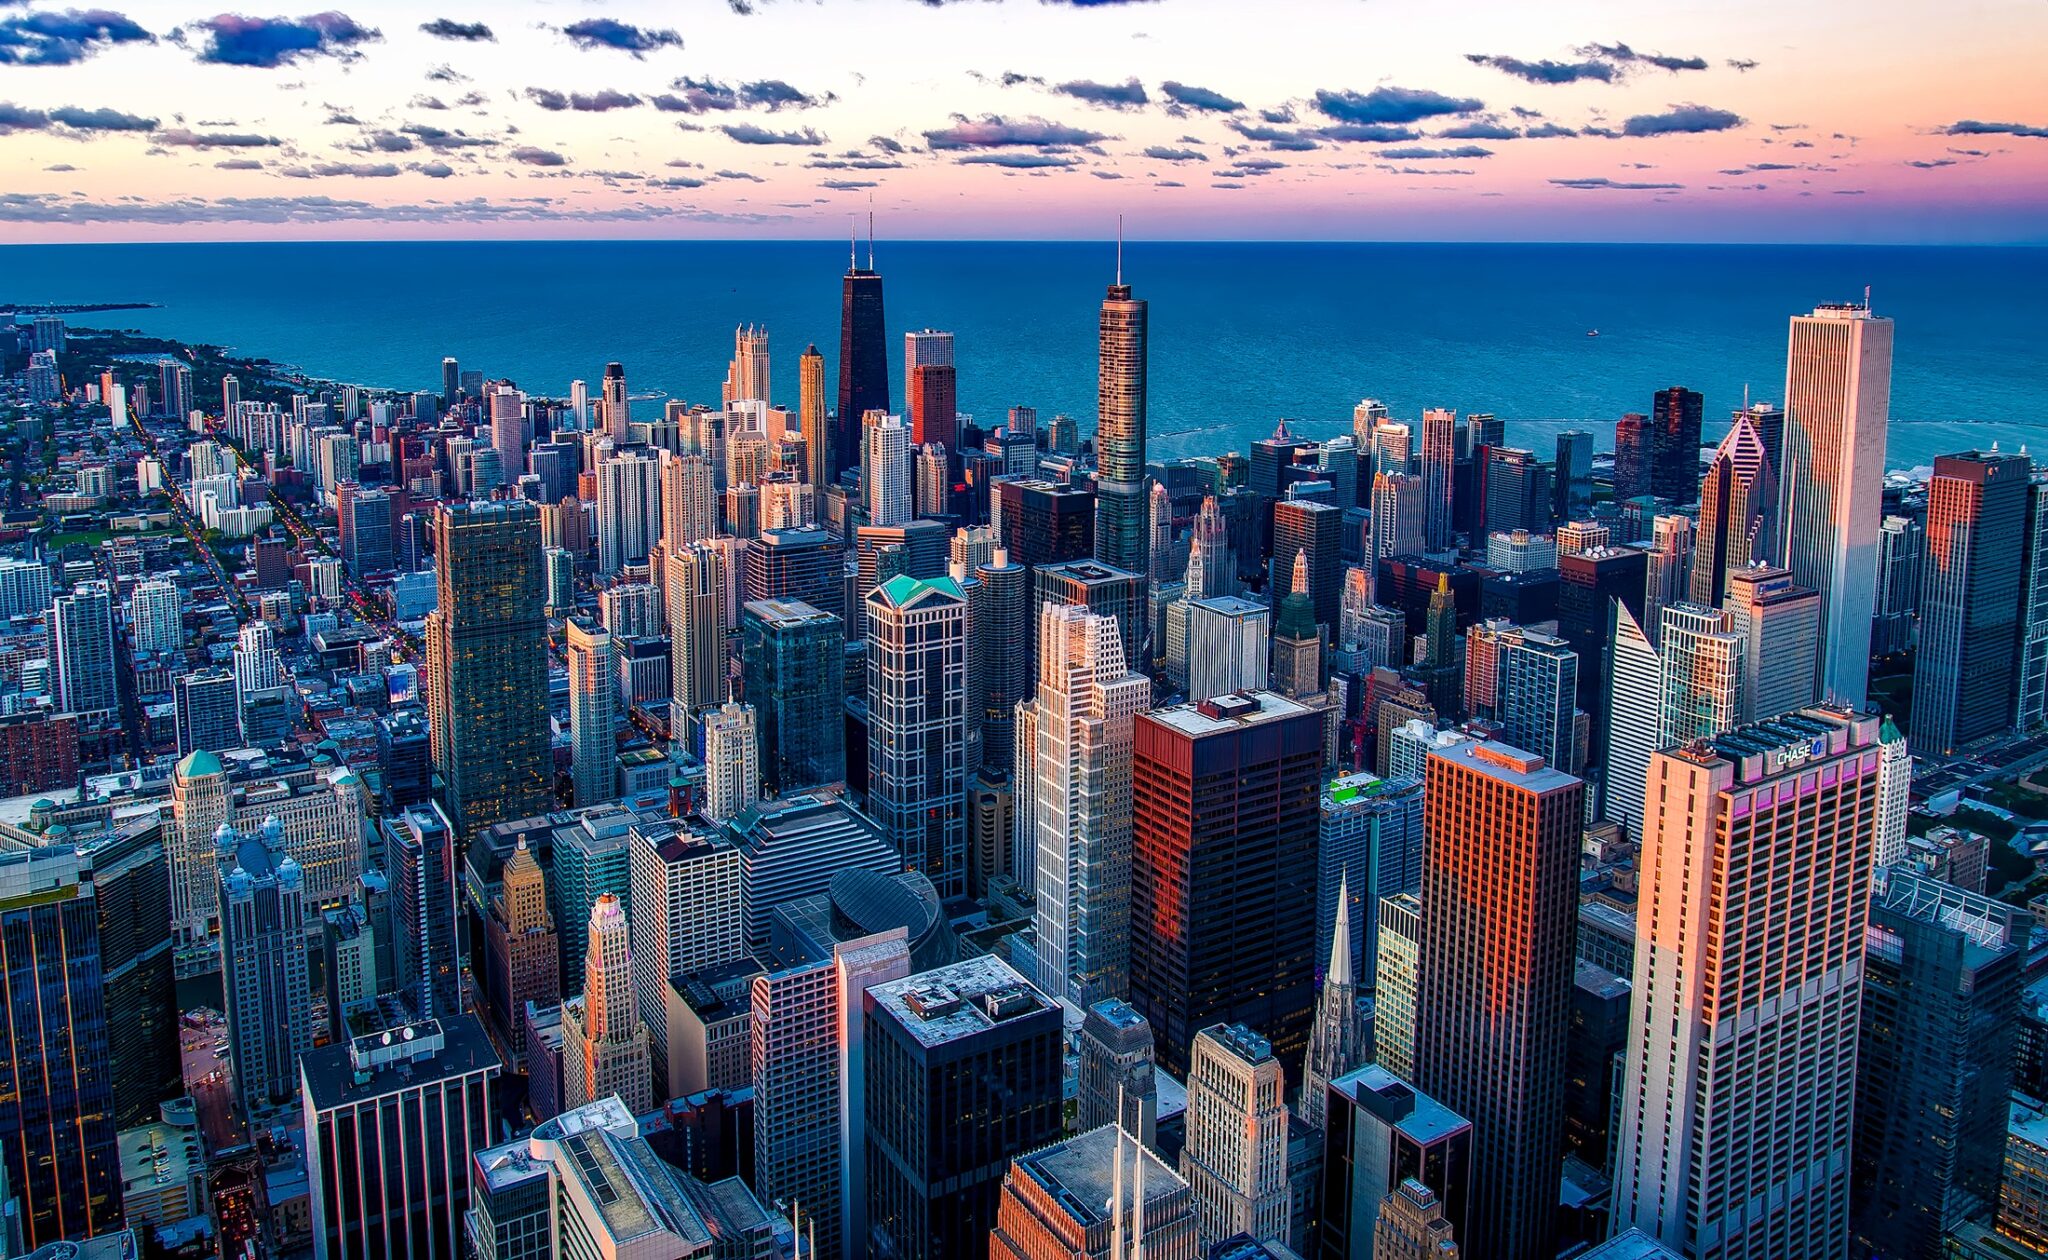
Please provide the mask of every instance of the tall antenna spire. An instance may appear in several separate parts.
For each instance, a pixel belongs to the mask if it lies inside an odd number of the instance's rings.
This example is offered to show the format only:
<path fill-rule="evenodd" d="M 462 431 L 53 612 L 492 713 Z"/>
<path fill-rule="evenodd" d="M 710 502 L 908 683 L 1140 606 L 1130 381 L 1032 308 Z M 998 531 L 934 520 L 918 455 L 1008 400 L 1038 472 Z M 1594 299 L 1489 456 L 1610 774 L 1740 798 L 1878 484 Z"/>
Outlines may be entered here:
<path fill-rule="evenodd" d="M 873 195 L 871 190 L 868 195 L 868 270 L 874 270 L 874 222 Z"/>
<path fill-rule="evenodd" d="M 1121 287 L 1121 259 L 1123 247 L 1123 217 L 1120 213 L 1117 218 L 1116 278 L 1115 283 Z"/>
<path fill-rule="evenodd" d="M 1112 1258 L 1119 1257 L 1123 1249 L 1123 1131 L 1120 1120 L 1113 1138 L 1112 1182 L 1110 1207 L 1111 1225 L 1111 1240 L 1108 1255 Z M 1121 1089 L 1119 1095 L 1119 1109 L 1121 1106 Z"/>
<path fill-rule="evenodd" d="M 1142 1144 L 1134 1141 L 1133 1145 L 1134 1187 L 1132 1221 L 1132 1246 L 1129 1260 L 1144 1260 L 1144 1205 L 1143 1162 L 1145 1155 Z"/>
<path fill-rule="evenodd" d="M 849 213 L 849 271 L 858 269 L 857 250 L 857 218 Z"/>

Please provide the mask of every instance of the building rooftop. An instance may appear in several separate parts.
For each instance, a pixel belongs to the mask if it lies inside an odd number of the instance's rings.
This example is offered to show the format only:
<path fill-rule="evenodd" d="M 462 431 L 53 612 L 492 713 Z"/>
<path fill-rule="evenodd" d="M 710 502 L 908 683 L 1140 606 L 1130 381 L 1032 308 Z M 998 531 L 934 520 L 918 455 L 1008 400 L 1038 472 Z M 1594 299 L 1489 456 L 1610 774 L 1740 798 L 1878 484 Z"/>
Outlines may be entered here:
<path fill-rule="evenodd" d="M 1579 1260 L 1679 1260 L 1679 1255 L 1639 1229 L 1633 1228 L 1581 1254 Z"/>
<path fill-rule="evenodd" d="M 1016 1158 L 1015 1170 L 1041 1184 L 1083 1228 L 1108 1219 L 1108 1206 L 1114 1187 L 1113 1162 L 1120 1130 L 1114 1125 L 1106 1125 Z M 1187 1192 L 1187 1183 L 1155 1154 L 1126 1133 L 1122 1151 L 1125 1162 L 1123 1185 L 1132 1186 L 1137 1161 L 1143 1160 L 1146 1204 Z"/>
<path fill-rule="evenodd" d="M 497 1073 L 503 1066 L 477 1018 L 464 1014 L 445 1021 L 430 1020 L 306 1051 L 299 1060 L 308 1098 L 315 1109 L 323 1111 L 477 1072 Z"/>
<path fill-rule="evenodd" d="M 1330 1084 L 1381 1122 L 1395 1128 L 1415 1142 L 1426 1144 L 1434 1142 L 1471 1127 L 1469 1121 L 1378 1064 L 1372 1064 L 1339 1078 Z"/>
<path fill-rule="evenodd" d="M 869 988 L 868 994 L 879 1010 L 925 1047 L 943 1045 L 1032 1014 L 1054 1008 L 1054 1004 L 1008 964 L 991 955 L 983 955 Z"/>
<path fill-rule="evenodd" d="M 1430 758 L 1452 762 L 1496 780 L 1526 791 L 1544 793 L 1568 787 L 1579 782 L 1575 777 L 1548 765 L 1542 757 L 1502 742 L 1489 740 L 1460 743 L 1431 749 Z"/>
<path fill-rule="evenodd" d="M 1611 999 L 1623 997 L 1632 989 L 1631 981 L 1595 964 L 1581 959 L 1576 962 L 1575 985 L 1579 988 L 1585 989 L 1602 999 Z"/>
<path fill-rule="evenodd" d="M 1259 690 L 1242 692 L 1164 708 L 1141 716 L 1191 737 L 1199 737 L 1231 730 L 1240 730 L 1313 712 L 1305 706 L 1272 692 Z"/>

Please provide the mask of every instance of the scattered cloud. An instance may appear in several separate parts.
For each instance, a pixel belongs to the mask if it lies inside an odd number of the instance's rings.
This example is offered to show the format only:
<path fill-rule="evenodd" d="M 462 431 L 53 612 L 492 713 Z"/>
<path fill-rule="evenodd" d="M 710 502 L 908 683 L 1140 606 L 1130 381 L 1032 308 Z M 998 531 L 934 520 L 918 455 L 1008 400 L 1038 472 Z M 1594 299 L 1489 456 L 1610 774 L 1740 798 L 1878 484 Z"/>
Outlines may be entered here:
<path fill-rule="evenodd" d="M 1435 133 L 1436 138 L 1444 139 L 1499 140 L 1516 139 L 1520 133 L 1513 128 L 1492 121 L 1473 121 L 1459 124 Z"/>
<path fill-rule="evenodd" d="M 439 151 L 475 147 L 488 147 L 496 142 L 487 138 L 471 136 L 458 130 L 451 130 L 421 123 L 405 124 L 399 129 L 402 134 L 413 137 L 428 147 Z"/>
<path fill-rule="evenodd" d="M 1575 137 L 1580 133 L 1573 128 L 1546 121 L 1526 128 L 1522 133 L 1524 138 L 1532 139 L 1555 138 Z"/>
<path fill-rule="evenodd" d="M 0 19 L 0 65 L 31 66 L 62 66 L 76 64 L 115 44 L 154 42 L 154 35 L 126 16 L 106 9 L 28 12 Z"/>
<path fill-rule="evenodd" d="M 453 168 L 447 163 L 437 160 L 424 163 L 415 163 L 408 168 L 427 177 L 437 179 L 446 179 L 454 174 Z"/>
<path fill-rule="evenodd" d="M 152 131 L 157 128 L 159 120 L 153 117 L 145 117 L 106 108 L 88 109 L 73 107 L 60 107 L 49 112 L 53 122 L 77 131 L 92 132 L 133 132 Z"/>
<path fill-rule="evenodd" d="M 251 171 L 264 169 L 264 163 L 259 160 L 251 158 L 229 158 L 217 161 L 213 164 L 216 169 L 240 171 Z"/>
<path fill-rule="evenodd" d="M 1447 148 L 1417 147 L 1405 147 L 1381 150 L 1379 156 L 1391 160 L 1474 159 L 1493 156 L 1493 151 L 1477 145 L 1466 145 Z"/>
<path fill-rule="evenodd" d="M 348 163 L 328 162 L 306 167 L 286 167 L 278 173 L 288 178 L 314 178 L 343 177 L 366 178 L 390 178 L 400 174 L 400 167 L 391 163 Z"/>
<path fill-rule="evenodd" d="M 1363 94 L 1353 91 L 1318 90 L 1313 97 L 1316 108 L 1328 117 L 1344 123 L 1395 124 L 1412 123 L 1435 117 L 1476 112 L 1484 107 L 1478 99 L 1451 97 L 1431 90 L 1384 86 Z"/>
<path fill-rule="evenodd" d="M 419 30 L 436 38 L 469 42 L 490 42 L 496 39 L 491 28 L 483 22 L 465 23 L 446 18 L 438 18 L 419 25 Z"/>
<path fill-rule="evenodd" d="M 1612 63 L 1601 60 L 1562 62 L 1547 59 L 1531 61 L 1504 55 L 1467 54 L 1465 59 L 1473 64 L 1493 68 L 1532 83 L 1543 84 L 1565 84 L 1586 80 L 1612 82 L 1618 75 Z"/>
<path fill-rule="evenodd" d="M 1941 158 L 1928 160 L 1910 160 L 1905 163 L 1908 167 L 1920 169 L 1935 169 L 1957 165 L 1957 160 L 1952 158 Z"/>
<path fill-rule="evenodd" d="M 1682 71 L 1704 71 L 1709 67 L 1705 59 L 1697 56 L 1679 57 L 1656 53 L 1642 53 L 1623 43 L 1608 45 L 1593 43 L 1575 50 L 1581 57 L 1597 57 L 1622 65 L 1644 65 L 1676 73 Z"/>
<path fill-rule="evenodd" d="M 824 189 L 836 191 L 848 191 L 864 189 L 871 189 L 879 186 L 878 182 L 862 180 L 832 178 L 821 181 L 819 186 Z"/>
<path fill-rule="evenodd" d="M 775 79 L 729 84 L 713 80 L 684 77 L 671 83 L 672 92 L 651 97 L 656 108 L 669 112 L 698 114 L 760 108 L 772 113 L 784 108 L 805 109 L 827 104 L 838 98 L 831 91 L 818 96 L 805 92 L 784 81 Z"/>
<path fill-rule="evenodd" d="M 381 33 L 333 10 L 294 19 L 280 17 L 264 18 L 225 13 L 193 24 L 207 36 L 198 53 L 200 61 L 216 64 L 261 68 L 275 68 L 319 57 L 351 59 L 360 55 L 359 46 L 381 40 Z"/>
<path fill-rule="evenodd" d="M 1164 146 L 1149 146 L 1143 150 L 1143 157 L 1154 160 L 1176 162 L 1206 162 L 1210 159 L 1203 153 L 1197 150 L 1186 148 L 1176 148 Z"/>
<path fill-rule="evenodd" d="M 562 28 L 561 33 L 579 48 L 586 50 L 609 49 L 627 52 L 636 57 L 664 48 L 681 48 L 684 40 L 672 29 L 644 28 L 608 18 L 591 18 L 572 23 Z"/>
<path fill-rule="evenodd" d="M 562 167 L 568 165 L 568 159 L 562 154 L 552 150 L 530 146 L 521 146 L 511 150 L 508 156 L 515 162 L 540 167 Z"/>
<path fill-rule="evenodd" d="M 1161 84 L 1161 93 L 1173 104 L 1204 112 L 1231 113 L 1242 111 L 1245 107 L 1244 103 L 1221 93 L 1207 88 L 1169 80 Z"/>
<path fill-rule="evenodd" d="M 985 149 L 1012 147 L 1055 148 L 1094 144 L 1108 138 L 1103 134 L 1035 117 L 1012 120 L 996 115 L 987 115 L 977 121 L 956 114 L 952 126 L 923 132 L 926 142 L 932 150 Z"/>
<path fill-rule="evenodd" d="M 1730 58 L 1725 61 L 1726 66 L 1740 73 L 1745 73 L 1758 67 L 1759 62 L 1753 59 L 1744 59 Z"/>
<path fill-rule="evenodd" d="M 1314 130 L 1314 135 L 1328 140 L 1371 143 L 1387 143 L 1418 139 L 1421 134 L 1411 128 L 1378 124 L 1341 123 L 1323 126 Z"/>
<path fill-rule="evenodd" d="M 1627 119 L 1622 128 L 1623 134 L 1632 137 L 1644 137 L 1671 134 L 1695 134 L 1721 131 L 1744 126 L 1745 120 L 1734 112 L 1687 103 L 1673 105 L 1667 113 L 1635 115 Z"/>
<path fill-rule="evenodd" d="M 1228 125 L 1245 139 L 1267 144 L 1274 149 L 1284 151 L 1308 151 L 1321 147 L 1312 135 L 1301 131 L 1287 130 L 1264 124 L 1248 124 L 1232 119 Z"/>
<path fill-rule="evenodd" d="M 739 143 L 753 145 L 789 145 L 818 146 L 827 143 L 827 138 L 811 127 L 787 132 L 770 130 L 751 124 L 727 124 L 719 128 L 727 137 Z"/>
<path fill-rule="evenodd" d="M 1990 122 L 1974 120 L 1963 120 L 1950 125 L 1943 133 L 1951 136 L 1972 135 L 1993 135 L 2000 134 L 2028 138 L 2048 138 L 2048 126 L 2026 124 L 2015 122 Z"/>
<path fill-rule="evenodd" d="M 1676 183 L 1618 181 L 1605 177 L 1581 177 L 1577 178 L 1551 178 L 1548 183 L 1560 187 L 1579 190 L 1662 191 L 1683 189 L 1684 185 Z"/>
<path fill-rule="evenodd" d="M 956 159 L 959 164 L 976 165 L 988 165 L 1012 169 L 1023 169 L 1068 168 L 1078 165 L 1079 159 L 1066 155 L 1051 153 L 1028 153 L 988 152 L 967 154 Z"/>
<path fill-rule="evenodd" d="M 762 177 L 748 172 L 731 169 L 721 169 L 715 173 L 721 179 L 760 183 L 766 182 Z"/>
<path fill-rule="evenodd" d="M 551 111 L 604 112 L 637 106 L 642 102 L 639 97 L 607 88 L 591 93 L 566 93 L 535 87 L 526 89 L 525 96 L 542 108 Z"/>
<path fill-rule="evenodd" d="M 183 198 L 154 202 L 119 199 L 105 203 L 59 194 L 0 192 L 0 222 L 45 223 L 131 223 L 173 225 L 197 223 L 328 223 L 350 221 L 393 223 L 452 223 L 535 222 L 565 223 L 679 221 L 748 225 L 785 221 L 789 216 L 759 212 L 722 212 L 669 203 L 641 202 L 610 206 L 571 206 L 550 198 L 524 198 L 496 202 L 482 198 L 389 205 L 328 196 Z"/>
<path fill-rule="evenodd" d="M 200 149 L 278 147 L 283 143 L 279 138 L 255 133 L 197 132 L 182 128 L 174 128 L 155 132 L 153 139 L 156 144 L 173 147 L 187 147 Z"/>
<path fill-rule="evenodd" d="M 1144 87 L 1135 77 L 1122 84 L 1108 84 L 1087 80 L 1077 80 L 1062 83 L 1051 89 L 1054 93 L 1071 97 L 1098 106 L 1119 109 L 1136 109 L 1147 105 L 1150 99 Z"/>

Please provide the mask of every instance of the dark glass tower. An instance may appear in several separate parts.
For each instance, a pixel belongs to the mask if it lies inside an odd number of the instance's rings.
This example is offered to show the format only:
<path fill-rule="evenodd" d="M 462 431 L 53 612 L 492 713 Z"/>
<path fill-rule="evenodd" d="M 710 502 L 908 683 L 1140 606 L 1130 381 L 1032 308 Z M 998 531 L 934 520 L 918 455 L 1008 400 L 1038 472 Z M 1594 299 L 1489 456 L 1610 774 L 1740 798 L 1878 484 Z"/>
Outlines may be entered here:
<path fill-rule="evenodd" d="M 862 418 L 866 410 L 890 410 L 889 366 L 886 342 L 882 276 L 874 268 L 871 235 L 867 268 L 856 266 L 850 246 L 849 267 L 843 278 L 838 401 L 835 448 L 842 462 L 857 462 L 861 448 Z"/>
<path fill-rule="evenodd" d="M 846 779 L 843 739 L 846 635 L 842 618 L 803 602 L 763 599 L 744 604 L 741 621 L 744 696 L 757 712 L 762 787 L 781 795 Z"/>
<path fill-rule="evenodd" d="M 1700 480 L 1699 455 L 1701 444 L 1703 401 L 1699 391 L 1674 386 L 1657 392 L 1653 401 L 1649 492 L 1677 506 L 1697 501 Z"/>

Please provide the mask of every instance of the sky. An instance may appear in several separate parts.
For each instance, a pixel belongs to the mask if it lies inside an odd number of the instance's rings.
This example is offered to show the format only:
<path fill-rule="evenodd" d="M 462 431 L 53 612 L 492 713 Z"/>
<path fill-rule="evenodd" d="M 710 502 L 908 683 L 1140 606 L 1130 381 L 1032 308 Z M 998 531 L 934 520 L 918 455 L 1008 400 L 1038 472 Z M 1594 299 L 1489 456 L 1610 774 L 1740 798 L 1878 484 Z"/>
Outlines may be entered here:
<path fill-rule="evenodd" d="M 0 0 L 0 243 L 174 240 L 608 237 L 813 239 L 841 235 L 870 208 L 894 239 L 1105 238 L 1121 214 L 1132 238 L 2048 244 L 2048 93 L 2038 65 L 2048 34 L 2045 0 L 1459 0 L 562 0 L 485 6 L 470 0 L 336 0 L 339 10 L 212 12 L 202 0 L 83 0 L 120 7 L 73 9 L 61 0 Z"/>

